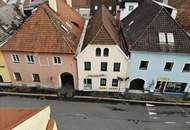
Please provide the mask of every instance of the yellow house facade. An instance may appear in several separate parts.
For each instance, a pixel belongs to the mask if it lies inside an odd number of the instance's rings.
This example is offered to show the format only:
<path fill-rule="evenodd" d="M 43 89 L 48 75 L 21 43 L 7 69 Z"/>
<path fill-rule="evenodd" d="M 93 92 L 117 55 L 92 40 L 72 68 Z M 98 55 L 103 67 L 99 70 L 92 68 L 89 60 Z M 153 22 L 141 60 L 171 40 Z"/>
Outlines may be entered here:
<path fill-rule="evenodd" d="M 2 52 L 0 52 L 0 83 L 3 83 L 1 82 L 6 83 L 10 83 L 11 81 L 10 73 L 9 73 L 6 62 L 5 61 L 4 57 Z"/>

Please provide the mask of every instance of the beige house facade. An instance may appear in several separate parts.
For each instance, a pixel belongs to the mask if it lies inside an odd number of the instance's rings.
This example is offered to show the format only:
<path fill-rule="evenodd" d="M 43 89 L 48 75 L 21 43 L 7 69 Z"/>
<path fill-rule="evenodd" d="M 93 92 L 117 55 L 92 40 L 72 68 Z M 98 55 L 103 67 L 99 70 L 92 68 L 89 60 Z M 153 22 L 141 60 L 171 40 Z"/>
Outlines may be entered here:
<path fill-rule="evenodd" d="M 97 91 L 116 92 L 124 92 L 127 85 L 127 80 L 128 74 L 127 76 L 128 69 L 127 71 L 128 63 L 128 58 L 123 52 L 118 45 L 88 45 L 77 57 L 77 63 L 79 79 L 78 78 L 79 84 L 78 86 L 79 90 L 88 91 Z M 105 49 L 109 49 L 109 53 L 108 56 L 104 56 L 104 53 L 103 55 Z M 97 48 L 101 50 L 101 54 L 97 57 L 96 52 Z M 89 69 L 87 64 L 89 64 Z M 104 67 L 103 63 L 104 64 L 106 65 Z"/>

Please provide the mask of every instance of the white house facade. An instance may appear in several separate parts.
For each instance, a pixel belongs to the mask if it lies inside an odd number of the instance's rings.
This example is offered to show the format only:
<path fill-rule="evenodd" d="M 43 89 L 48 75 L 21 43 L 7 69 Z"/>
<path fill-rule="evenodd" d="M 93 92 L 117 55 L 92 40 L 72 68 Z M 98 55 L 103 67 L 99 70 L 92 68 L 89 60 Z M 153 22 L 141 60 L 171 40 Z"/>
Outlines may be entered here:
<path fill-rule="evenodd" d="M 77 63 L 79 79 L 79 90 L 88 91 L 96 91 L 117 92 L 124 92 L 127 85 L 128 79 L 128 73 L 127 75 L 128 67 L 128 58 L 123 52 L 118 45 L 88 45 L 77 57 Z M 108 51 L 108 56 L 106 53 L 107 49 Z"/>

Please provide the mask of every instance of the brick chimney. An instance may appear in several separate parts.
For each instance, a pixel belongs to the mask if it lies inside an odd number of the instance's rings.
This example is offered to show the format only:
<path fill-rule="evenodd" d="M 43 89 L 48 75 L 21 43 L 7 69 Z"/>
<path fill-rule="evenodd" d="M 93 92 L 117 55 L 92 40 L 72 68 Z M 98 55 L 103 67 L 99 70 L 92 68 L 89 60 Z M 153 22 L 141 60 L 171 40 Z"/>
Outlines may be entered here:
<path fill-rule="evenodd" d="M 57 0 L 49 0 L 49 5 L 55 12 L 59 11 L 57 9 Z"/>

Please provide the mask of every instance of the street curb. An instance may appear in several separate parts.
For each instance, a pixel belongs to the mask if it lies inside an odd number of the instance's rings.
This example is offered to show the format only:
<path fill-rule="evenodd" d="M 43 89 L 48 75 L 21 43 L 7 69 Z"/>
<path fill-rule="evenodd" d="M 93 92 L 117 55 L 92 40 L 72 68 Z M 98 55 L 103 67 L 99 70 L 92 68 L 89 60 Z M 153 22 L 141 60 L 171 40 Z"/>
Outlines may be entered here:
<path fill-rule="evenodd" d="M 144 104 L 146 103 L 150 104 L 167 105 L 171 105 L 186 106 L 190 106 L 190 103 L 173 102 L 165 102 L 149 101 L 138 100 L 126 99 L 111 98 L 103 97 L 99 97 L 83 96 L 75 96 L 72 98 L 67 98 L 71 101 L 84 101 L 88 102 L 91 101 L 91 102 L 95 101 L 99 101 L 116 102 L 123 102 L 136 103 L 140 103 Z M 17 96 L 34 97 L 39 97 L 59 99 L 59 97 L 55 94 L 42 94 L 26 93 L 10 92 L 0 92 L 0 95 Z"/>
<path fill-rule="evenodd" d="M 190 106 L 190 103 L 185 103 L 171 102 L 164 102 L 150 101 L 137 100 L 127 99 L 122 99 L 112 98 L 98 97 L 83 96 L 76 96 L 73 98 L 82 99 L 91 99 L 92 101 L 92 99 L 96 100 L 115 101 L 122 102 L 137 103 L 143 103 L 144 104 L 145 103 L 152 104 L 167 105 L 173 105 L 186 106 Z"/>
<path fill-rule="evenodd" d="M 11 92 L 0 92 L 1 95 L 5 95 L 16 96 L 27 96 L 32 97 L 30 96 L 39 97 L 57 97 L 57 95 L 55 94 L 39 94 L 29 93 L 25 93 Z"/>

